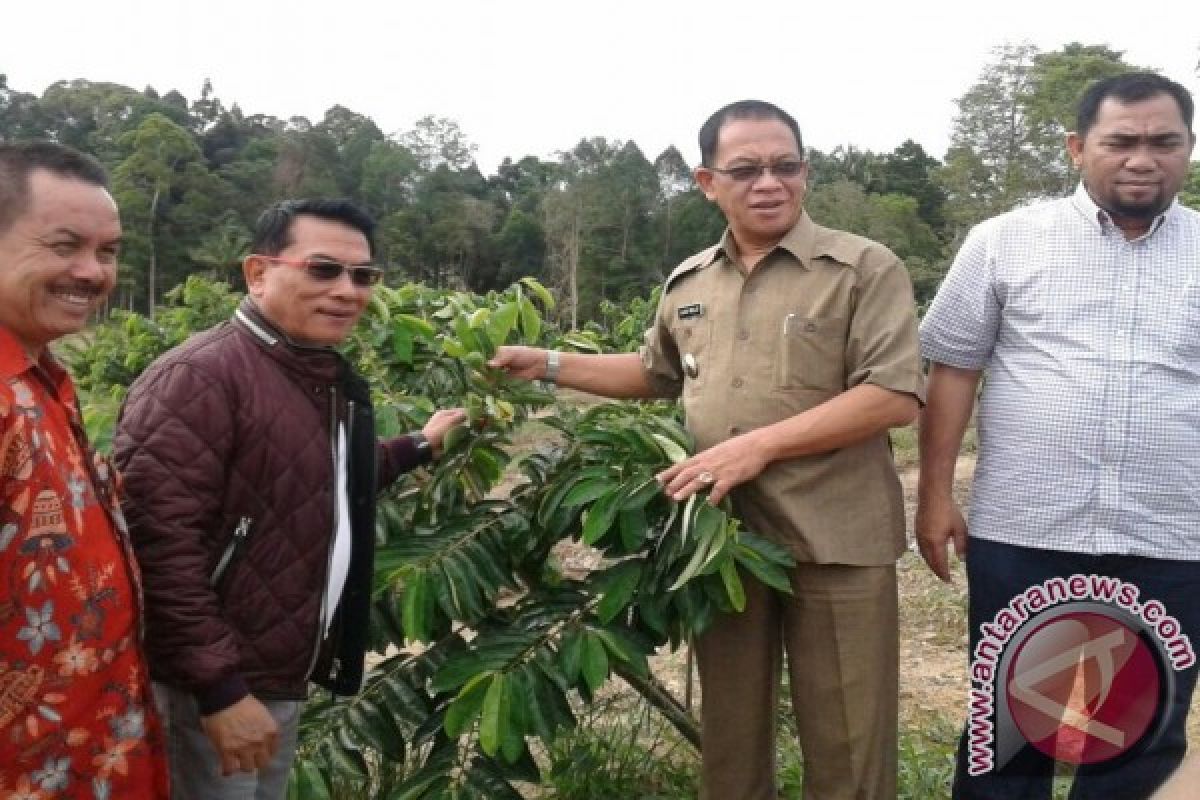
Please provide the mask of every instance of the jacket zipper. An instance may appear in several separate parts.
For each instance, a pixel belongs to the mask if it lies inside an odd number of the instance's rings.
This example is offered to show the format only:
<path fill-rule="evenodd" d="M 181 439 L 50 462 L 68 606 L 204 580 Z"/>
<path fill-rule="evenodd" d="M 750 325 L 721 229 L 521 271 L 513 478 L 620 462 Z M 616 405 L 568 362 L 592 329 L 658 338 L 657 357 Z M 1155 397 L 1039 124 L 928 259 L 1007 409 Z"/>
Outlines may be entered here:
<path fill-rule="evenodd" d="M 243 547 L 248 537 L 253 518 L 242 516 L 233 532 L 232 537 L 216 566 L 210 576 L 210 586 L 216 587 L 225 573 L 233 563 L 235 558 Z"/>
<path fill-rule="evenodd" d="M 332 570 L 332 561 L 337 533 L 338 519 L 338 503 L 339 491 L 337 486 L 338 474 L 338 441 L 340 429 L 337 411 L 337 386 L 331 386 L 329 390 L 331 416 L 330 437 L 334 485 L 331 493 L 333 506 L 332 523 L 332 534 L 329 539 L 327 552 L 326 569 L 322 586 L 320 608 L 313 651 L 305 675 L 305 679 L 311 679 L 325 637 L 326 617 L 329 612 L 328 605 L 328 594 L 329 582 Z"/>

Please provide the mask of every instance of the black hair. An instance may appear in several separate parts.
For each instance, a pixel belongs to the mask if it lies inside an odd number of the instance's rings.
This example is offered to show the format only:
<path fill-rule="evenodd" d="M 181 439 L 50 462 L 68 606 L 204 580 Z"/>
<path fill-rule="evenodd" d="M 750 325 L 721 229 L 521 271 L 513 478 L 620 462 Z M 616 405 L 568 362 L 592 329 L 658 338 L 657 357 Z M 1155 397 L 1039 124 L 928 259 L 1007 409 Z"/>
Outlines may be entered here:
<path fill-rule="evenodd" d="M 1095 123 L 1100 107 L 1104 100 L 1111 97 L 1123 104 L 1130 104 L 1149 99 L 1160 94 L 1167 94 L 1176 101 L 1188 131 L 1192 130 L 1194 106 L 1191 94 L 1181 85 L 1163 76 L 1149 72 L 1128 72 L 1099 80 L 1089 85 L 1080 99 L 1077 110 L 1075 133 L 1084 138 Z"/>
<path fill-rule="evenodd" d="M 362 233 L 366 238 L 371 256 L 375 254 L 374 233 L 376 223 L 369 213 L 348 199 L 300 199 L 282 201 L 265 210 L 257 220 L 252 246 L 252 253 L 273 256 L 278 255 L 292 243 L 291 232 L 293 222 L 297 216 L 310 216 L 341 223 Z"/>
<path fill-rule="evenodd" d="M 27 142 L 0 143 L 0 232 L 4 232 L 28 209 L 30 202 L 30 175 L 36 170 L 45 170 L 60 177 L 78 180 L 107 190 L 109 186 L 109 178 L 103 166 L 94 157 L 59 143 L 47 141 L 25 141 Z"/>
<path fill-rule="evenodd" d="M 713 162 L 717 148 L 720 130 L 731 120 L 742 119 L 776 119 L 784 123 L 794 135 L 799 153 L 803 159 L 804 149 L 800 129 L 795 119 L 782 109 L 768 102 L 757 100 L 741 100 L 724 106 L 709 117 L 699 131 L 698 140 L 701 156 L 701 165 L 710 167 L 715 166 Z"/>

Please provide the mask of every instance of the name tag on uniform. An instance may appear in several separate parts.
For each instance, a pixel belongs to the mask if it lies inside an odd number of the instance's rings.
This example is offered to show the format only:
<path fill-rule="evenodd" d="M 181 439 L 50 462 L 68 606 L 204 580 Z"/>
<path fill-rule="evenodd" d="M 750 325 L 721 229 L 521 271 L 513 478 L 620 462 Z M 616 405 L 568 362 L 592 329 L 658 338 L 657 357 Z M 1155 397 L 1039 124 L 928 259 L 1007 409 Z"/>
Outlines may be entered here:
<path fill-rule="evenodd" d="M 704 306 L 700 302 L 688 305 L 682 306 L 677 309 L 678 317 L 681 320 L 693 319 L 702 317 L 704 313 Z"/>

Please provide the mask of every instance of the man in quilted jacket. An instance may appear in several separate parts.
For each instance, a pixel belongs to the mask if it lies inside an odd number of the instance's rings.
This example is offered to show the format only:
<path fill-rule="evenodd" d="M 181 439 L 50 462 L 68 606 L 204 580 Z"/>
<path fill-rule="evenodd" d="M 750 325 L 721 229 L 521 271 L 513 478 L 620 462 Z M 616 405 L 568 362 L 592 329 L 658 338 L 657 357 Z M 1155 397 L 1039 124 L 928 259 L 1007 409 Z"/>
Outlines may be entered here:
<path fill-rule="evenodd" d="M 242 263 L 249 294 L 231 320 L 193 337 L 158 360 L 132 385 L 118 424 L 114 453 L 126 480 L 126 510 L 137 556 L 145 577 L 147 646 L 155 692 L 167 727 L 173 791 L 176 798 L 283 798 L 295 747 L 298 717 L 310 680 L 343 695 L 357 692 L 362 682 L 372 576 L 375 494 L 400 474 L 439 455 L 444 434 L 464 418 L 461 410 L 435 412 L 419 434 L 377 441 L 368 386 L 334 348 L 352 331 L 383 271 L 372 265 L 374 223 L 366 213 L 346 201 L 304 200 L 279 203 L 260 216 L 251 253 Z"/>

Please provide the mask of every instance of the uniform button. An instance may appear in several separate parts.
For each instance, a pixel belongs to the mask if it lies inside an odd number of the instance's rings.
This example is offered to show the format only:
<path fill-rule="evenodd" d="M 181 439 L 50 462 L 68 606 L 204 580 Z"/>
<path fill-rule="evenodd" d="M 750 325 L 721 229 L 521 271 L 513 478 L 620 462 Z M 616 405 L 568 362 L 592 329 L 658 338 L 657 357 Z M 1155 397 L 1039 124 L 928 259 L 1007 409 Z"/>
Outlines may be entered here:
<path fill-rule="evenodd" d="M 732 384 L 734 388 L 741 388 L 743 385 L 743 379 L 739 377 L 733 380 Z"/>
<path fill-rule="evenodd" d="M 742 432 L 740 428 L 736 426 L 729 427 L 729 434 L 734 436 L 738 435 Z"/>

